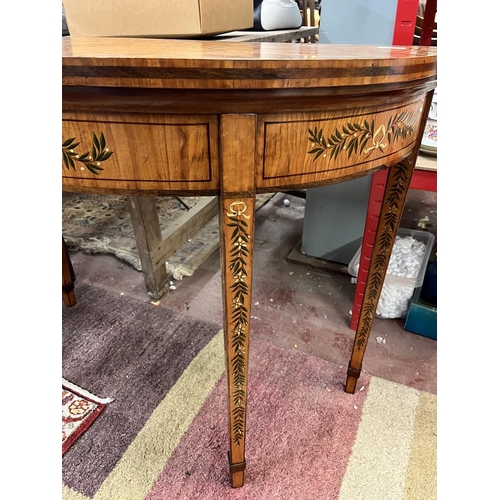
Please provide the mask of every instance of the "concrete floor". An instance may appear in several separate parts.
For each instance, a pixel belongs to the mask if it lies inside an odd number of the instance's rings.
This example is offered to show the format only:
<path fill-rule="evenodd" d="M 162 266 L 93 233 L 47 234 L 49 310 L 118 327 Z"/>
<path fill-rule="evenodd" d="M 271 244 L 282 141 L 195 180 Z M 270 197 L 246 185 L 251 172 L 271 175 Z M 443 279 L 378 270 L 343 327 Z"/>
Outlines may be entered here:
<path fill-rule="evenodd" d="M 324 269 L 286 260 L 301 239 L 305 207 L 305 199 L 280 193 L 256 213 L 256 219 L 251 330 L 253 336 L 292 349 L 300 350 L 346 367 L 350 357 L 354 336 L 349 326 L 355 287 L 346 271 L 331 272 Z M 405 331 L 403 319 L 375 319 L 363 363 L 363 370 L 371 374 L 436 394 L 437 390 L 437 341 Z M 222 306 L 219 255 L 216 251 L 193 275 L 174 282 L 176 288 L 163 297 L 159 306 L 173 309 L 202 320 L 214 322 L 222 328 Z M 126 263 L 108 255 L 88 255 L 82 252 L 70 253 L 78 282 L 83 282 L 147 302 L 151 301 L 145 289 L 142 274 Z M 437 193 L 411 190 L 407 199 L 401 227 L 422 230 L 422 224 L 437 237 Z M 285 196 L 291 201 L 287 208 L 283 203 Z M 384 337 L 385 343 L 377 343 L 376 337 Z"/>

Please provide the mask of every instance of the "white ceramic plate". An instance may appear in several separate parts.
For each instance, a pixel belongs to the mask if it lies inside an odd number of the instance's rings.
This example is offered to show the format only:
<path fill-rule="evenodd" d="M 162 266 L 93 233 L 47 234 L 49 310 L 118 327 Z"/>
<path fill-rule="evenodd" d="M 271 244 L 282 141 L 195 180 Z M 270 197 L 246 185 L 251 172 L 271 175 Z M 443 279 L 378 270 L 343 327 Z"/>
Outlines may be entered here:
<path fill-rule="evenodd" d="M 434 156 L 437 156 L 437 147 L 427 146 L 422 143 L 420 147 L 420 151 Z"/>

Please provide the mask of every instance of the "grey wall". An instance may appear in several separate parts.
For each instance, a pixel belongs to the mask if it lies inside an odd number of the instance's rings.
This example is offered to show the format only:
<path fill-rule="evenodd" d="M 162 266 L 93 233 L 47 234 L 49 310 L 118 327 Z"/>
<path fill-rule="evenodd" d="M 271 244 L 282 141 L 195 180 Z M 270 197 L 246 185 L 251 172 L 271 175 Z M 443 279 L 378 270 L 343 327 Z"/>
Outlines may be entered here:
<path fill-rule="evenodd" d="M 319 43 L 352 44 L 365 44 L 392 45 L 397 4 L 397 0 L 322 0 Z"/>
<path fill-rule="evenodd" d="M 307 190 L 301 250 L 307 255 L 347 265 L 361 244 L 368 204 L 371 176 L 366 176 L 359 179 L 339 184 Z M 321 14 L 319 43 L 392 45 L 397 0 L 323 0 L 321 4 Z"/>

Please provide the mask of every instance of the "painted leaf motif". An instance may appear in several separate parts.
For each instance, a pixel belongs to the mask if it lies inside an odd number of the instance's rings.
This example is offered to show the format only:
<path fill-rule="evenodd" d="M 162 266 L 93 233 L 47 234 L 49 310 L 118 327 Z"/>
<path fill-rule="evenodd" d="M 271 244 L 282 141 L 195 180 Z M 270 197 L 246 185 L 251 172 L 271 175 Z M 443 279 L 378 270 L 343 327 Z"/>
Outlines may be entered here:
<path fill-rule="evenodd" d="M 357 154 L 371 155 L 375 150 L 383 151 L 387 145 L 395 142 L 401 137 L 404 141 L 413 132 L 414 120 L 410 111 L 406 110 L 401 113 L 397 113 L 389 118 L 387 125 L 381 124 L 376 127 L 374 118 L 369 123 L 366 118 L 361 122 L 348 122 L 336 128 L 330 136 L 326 137 L 322 128 L 314 127 L 314 129 L 307 128 L 308 138 L 312 147 L 307 153 L 313 155 L 313 162 L 322 157 L 326 157 L 325 153 L 329 151 L 328 160 L 337 159 L 341 152 L 345 151 L 348 159 Z"/>
<path fill-rule="evenodd" d="M 92 154 L 88 151 L 79 155 L 75 150 L 80 143 L 78 142 L 74 142 L 76 138 L 69 138 L 62 142 L 62 149 L 63 161 L 66 168 L 76 170 L 75 161 L 85 166 L 87 170 L 96 175 L 104 168 L 99 164 L 109 159 L 114 153 L 106 148 L 106 141 L 102 131 L 99 140 L 94 132 L 92 135 Z"/>
<path fill-rule="evenodd" d="M 251 237 L 248 233 L 248 223 L 244 220 L 246 208 L 245 203 L 239 201 L 233 203 L 228 214 L 230 222 L 225 223 L 227 227 L 234 228 L 231 233 L 230 242 L 232 247 L 229 253 L 231 257 L 228 268 L 233 281 L 229 288 L 231 292 L 231 304 L 234 309 L 231 315 L 231 346 L 233 354 L 230 360 L 233 390 L 231 396 L 233 406 L 231 428 L 233 442 L 239 447 L 244 437 L 244 426 L 246 409 L 244 403 L 246 395 L 245 389 L 246 377 L 245 347 L 247 341 L 246 330 L 248 323 L 248 312 L 249 292 L 247 280 L 248 275 L 246 258 L 249 254 L 248 244 Z M 322 136 L 318 135 L 317 129 L 313 130 L 309 129 L 308 131 L 312 138 L 321 141 Z"/>

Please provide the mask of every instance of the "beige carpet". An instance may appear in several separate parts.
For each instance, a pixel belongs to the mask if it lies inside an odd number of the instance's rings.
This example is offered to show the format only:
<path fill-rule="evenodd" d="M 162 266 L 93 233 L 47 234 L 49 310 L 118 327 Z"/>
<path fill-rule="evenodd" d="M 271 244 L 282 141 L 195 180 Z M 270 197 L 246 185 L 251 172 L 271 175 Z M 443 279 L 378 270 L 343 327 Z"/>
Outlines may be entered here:
<path fill-rule="evenodd" d="M 70 193 L 63 192 L 62 201 L 62 224 L 63 236 L 69 250 L 74 251 L 82 250 L 90 254 L 104 253 L 113 255 L 130 264 L 139 271 L 143 270 L 138 253 L 132 224 L 125 196 Z M 168 259 L 167 270 L 170 276 L 180 281 L 184 276 L 191 276 L 194 272 L 219 246 L 218 216 L 216 216 Z M 203 198 L 201 197 L 157 197 L 156 202 L 160 226 L 162 231 Z M 274 193 L 256 195 L 256 211 L 273 197 Z"/>

